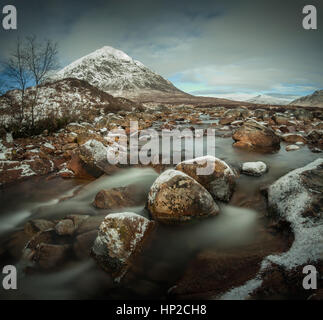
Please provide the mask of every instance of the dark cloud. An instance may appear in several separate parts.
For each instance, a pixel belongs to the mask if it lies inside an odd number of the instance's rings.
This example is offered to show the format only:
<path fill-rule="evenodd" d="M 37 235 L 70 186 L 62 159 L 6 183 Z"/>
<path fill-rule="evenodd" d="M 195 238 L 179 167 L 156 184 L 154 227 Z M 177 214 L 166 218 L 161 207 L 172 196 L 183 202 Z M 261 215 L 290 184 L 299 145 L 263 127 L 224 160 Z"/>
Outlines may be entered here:
<path fill-rule="evenodd" d="M 311 0 L 311 4 L 316 5 L 318 12 L 318 30 L 303 30 L 302 25 L 302 7 L 307 4 L 304 0 L 267 1 L 263 0 L 225 1 L 195 1 L 145 0 L 141 1 L 117 0 L 105 1 L 101 0 L 85 1 L 48 1 L 10 1 L 18 7 L 18 32 L 0 30 L 1 56 L 7 55 L 18 35 L 35 34 L 41 38 L 46 37 L 59 41 L 61 62 L 62 66 L 105 45 L 109 45 L 122 50 L 171 80 L 182 89 L 192 92 L 217 92 L 225 90 L 227 92 L 269 92 L 285 94 L 302 94 L 323 87 L 323 22 L 321 18 L 323 14 L 322 0 Z"/>

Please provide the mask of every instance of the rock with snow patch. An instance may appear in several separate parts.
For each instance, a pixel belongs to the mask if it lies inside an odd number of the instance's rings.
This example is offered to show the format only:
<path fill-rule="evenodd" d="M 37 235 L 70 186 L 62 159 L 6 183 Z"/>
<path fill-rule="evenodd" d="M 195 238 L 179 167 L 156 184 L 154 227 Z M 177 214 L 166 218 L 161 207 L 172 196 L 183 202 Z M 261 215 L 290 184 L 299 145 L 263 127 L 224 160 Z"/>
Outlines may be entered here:
<path fill-rule="evenodd" d="M 289 145 L 285 147 L 286 151 L 295 151 L 300 149 L 301 148 L 297 145 Z"/>
<path fill-rule="evenodd" d="M 219 212 L 219 208 L 208 191 L 199 183 L 191 177 L 181 171 L 170 169 L 161 174 L 154 182 L 150 190 L 148 198 L 148 208 L 153 218 L 158 221 L 165 223 L 178 223 L 193 220 L 191 219 L 204 218 L 210 216 L 216 216 Z"/>
<path fill-rule="evenodd" d="M 92 250 L 92 254 L 102 268 L 106 271 L 111 274 L 116 281 L 120 281 L 130 267 L 135 257 L 142 249 L 153 229 L 154 223 L 146 218 L 131 212 L 124 212 L 107 215 L 99 227 L 99 231 L 94 243 Z"/>
<path fill-rule="evenodd" d="M 181 171 L 188 175 L 194 179 L 207 189 L 214 198 L 218 200 L 228 202 L 233 194 L 235 183 L 236 176 L 234 172 L 226 162 L 215 157 L 211 156 L 206 156 L 198 158 L 181 162 L 176 166 L 176 170 Z"/>
<path fill-rule="evenodd" d="M 107 157 L 108 148 L 101 142 L 96 140 L 89 140 L 84 144 L 80 146 L 79 153 L 80 158 L 86 165 L 85 169 L 93 176 L 99 176 L 103 173 L 111 174 L 112 172 L 116 171 L 116 167 L 108 162 Z"/>
<path fill-rule="evenodd" d="M 301 168 L 292 171 L 279 179 L 267 189 L 268 207 L 271 213 L 280 220 L 289 222 L 295 238 L 291 249 L 283 255 L 267 257 L 267 260 L 290 269 L 299 265 L 316 261 L 322 256 L 323 250 L 323 226 L 322 221 L 323 199 L 323 159 L 320 158 Z"/>
<path fill-rule="evenodd" d="M 242 168 L 242 173 L 253 176 L 260 176 L 264 174 L 267 170 L 267 166 L 264 162 L 260 161 L 256 161 L 258 162 L 247 162 L 243 163 Z"/>

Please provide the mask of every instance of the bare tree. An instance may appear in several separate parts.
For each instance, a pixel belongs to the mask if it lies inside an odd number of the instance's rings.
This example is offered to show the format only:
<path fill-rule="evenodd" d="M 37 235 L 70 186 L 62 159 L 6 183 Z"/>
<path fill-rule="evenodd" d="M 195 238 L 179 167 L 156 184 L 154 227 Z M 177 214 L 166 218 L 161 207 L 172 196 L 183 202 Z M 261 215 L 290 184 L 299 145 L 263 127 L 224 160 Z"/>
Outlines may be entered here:
<path fill-rule="evenodd" d="M 25 96 L 27 85 L 31 78 L 31 74 L 28 69 L 26 58 L 26 54 L 21 41 L 18 37 L 17 41 L 16 46 L 7 62 L 4 63 L 4 73 L 8 80 L 9 84 L 7 89 L 20 89 L 19 118 L 22 123 L 24 118 L 25 100 Z"/>
<path fill-rule="evenodd" d="M 26 42 L 25 53 L 26 51 L 25 59 L 27 66 L 29 72 L 35 85 L 34 96 L 31 106 L 32 126 L 34 126 L 35 117 L 34 113 L 34 109 L 37 103 L 38 95 L 38 88 L 41 83 L 45 80 L 49 74 L 49 72 L 58 68 L 57 57 L 58 52 L 57 47 L 57 43 L 47 40 L 44 42 L 38 42 L 35 36 L 25 38 Z"/>

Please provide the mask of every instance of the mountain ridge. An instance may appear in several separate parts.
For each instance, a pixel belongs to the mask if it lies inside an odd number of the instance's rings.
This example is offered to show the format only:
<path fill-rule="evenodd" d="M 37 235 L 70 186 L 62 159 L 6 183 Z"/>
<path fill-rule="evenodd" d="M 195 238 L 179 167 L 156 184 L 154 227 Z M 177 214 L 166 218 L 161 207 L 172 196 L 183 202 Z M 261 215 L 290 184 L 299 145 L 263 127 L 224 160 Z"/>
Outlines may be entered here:
<path fill-rule="evenodd" d="M 319 90 L 317 90 L 312 93 L 312 94 L 293 100 L 290 104 L 290 105 L 303 106 L 322 107 L 323 107 L 323 89 Z"/>

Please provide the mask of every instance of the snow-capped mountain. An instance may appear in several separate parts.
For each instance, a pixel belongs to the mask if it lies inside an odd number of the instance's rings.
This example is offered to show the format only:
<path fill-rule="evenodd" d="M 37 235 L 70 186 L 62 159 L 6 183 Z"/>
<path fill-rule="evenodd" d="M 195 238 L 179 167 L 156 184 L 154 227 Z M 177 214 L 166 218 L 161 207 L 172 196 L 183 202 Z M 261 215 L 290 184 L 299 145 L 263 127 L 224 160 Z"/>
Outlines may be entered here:
<path fill-rule="evenodd" d="M 106 46 L 77 60 L 51 76 L 50 81 L 68 78 L 75 78 L 86 81 L 101 90 L 114 96 L 126 97 L 132 99 L 141 100 L 148 96 L 191 96 L 176 88 L 172 83 L 152 71 L 140 62 L 133 59 L 123 52 L 108 46 Z"/>
<path fill-rule="evenodd" d="M 322 107 L 323 107 L 323 90 L 318 90 L 313 93 L 313 94 L 306 96 L 302 97 L 292 101 L 290 104 L 292 105 L 303 106 Z"/>
<path fill-rule="evenodd" d="M 280 105 L 286 105 L 290 103 L 292 99 L 280 98 L 268 95 L 261 94 L 247 100 L 245 101 L 248 102 L 257 104 Z"/>

